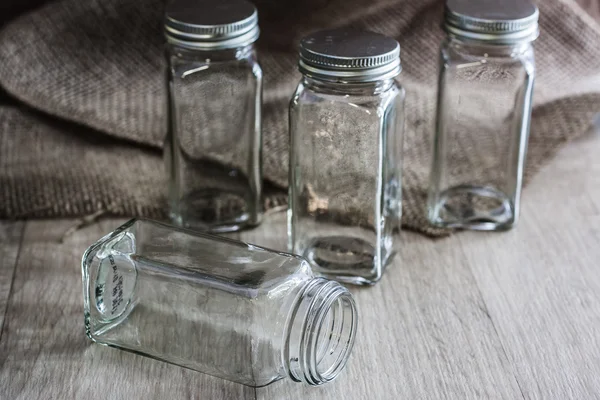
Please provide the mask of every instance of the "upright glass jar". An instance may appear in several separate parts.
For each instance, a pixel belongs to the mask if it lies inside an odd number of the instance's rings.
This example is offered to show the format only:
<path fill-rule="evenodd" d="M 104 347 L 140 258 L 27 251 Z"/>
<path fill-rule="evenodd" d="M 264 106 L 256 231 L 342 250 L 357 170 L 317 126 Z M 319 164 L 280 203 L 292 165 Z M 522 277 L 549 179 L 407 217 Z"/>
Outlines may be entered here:
<path fill-rule="evenodd" d="M 263 386 L 285 377 L 312 385 L 319 385 L 335 378 L 345 366 L 353 347 L 357 326 L 357 312 L 353 298 L 346 288 L 335 282 L 314 276 L 307 262 L 301 258 L 226 239 L 179 229 L 147 220 L 132 220 L 93 244 L 85 253 L 82 260 L 86 334 L 95 342 L 131 351 L 250 386 Z"/>
<path fill-rule="evenodd" d="M 401 215 L 401 174 L 404 114 L 404 91 L 394 78 L 400 73 L 400 47 L 397 41 L 379 34 L 345 29 L 316 32 L 301 40 L 299 69 L 304 74 L 290 103 L 290 152 L 288 230 L 290 251 L 306 257 L 315 271 L 330 278 L 355 284 L 373 284 L 381 278 L 384 268 L 392 259 L 399 234 Z"/>
<path fill-rule="evenodd" d="M 260 222 L 262 214 L 261 108 L 262 94 L 262 71 L 257 61 L 254 43 L 259 35 L 256 8 L 246 0 L 174 0 L 166 7 L 165 30 L 167 40 L 168 76 L 169 128 L 164 153 L 169 179 L 169 210 L 172 221 L 178 225 L 205 231 L 224 232 L 256 225 Z"/>
<path fill-rule="evenodd" d="M 529 131 L 535 70 L 532 42 L 538 35 L 538 9 L 527 0 L 505 0 L 494 2 L 473 2 L 462 0 L 447 0 L 444 28 L 448 35 L 441 48 L 440 70 L 436 128 L 433 146 L 433 158 L 428 199 L 428 218 L 435 226 L 481 230 L 498 230 L 509 229 L 517 223 Z"/>

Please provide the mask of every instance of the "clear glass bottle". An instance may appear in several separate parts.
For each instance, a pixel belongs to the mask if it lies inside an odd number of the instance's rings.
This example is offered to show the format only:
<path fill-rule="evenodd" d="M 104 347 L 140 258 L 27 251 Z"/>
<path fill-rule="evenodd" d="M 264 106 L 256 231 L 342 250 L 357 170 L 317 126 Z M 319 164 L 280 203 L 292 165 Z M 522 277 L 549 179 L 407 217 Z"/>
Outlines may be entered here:
<path fill-rule="evenodd" d="M 290 103 L 290 152 L 288 230 L 290 251 L 306 257 L 315 271 L 332 279 L 355 284 L 372 284 L 378 281 L 395 252 L 401 217 L 401 172 L 404 117 L 404 90 L 394 79 L 400 72 L 400 47 L 396 40 L 375 33 L 341 29 L 314 33 L 301 40 L 299 69 L 304 74 Z"/>
<path fill-rule="evenodd" d="M 131 351 L 250 386 L 263 386 L 285 377 L 312 385 L 319 385 L 335 378 L 345 366 L 353 346 L 357 325 L 357 312 L 353 298 L 346 288 L 335 282 L 314 276 L 307 262 L 302 258 L 227 239 L 181 229 L 146 220 L 131 220 L 89 247 L 82 259 L 83 285 L 86 333 L 94 342 Z"/>
<path fill-rule="evenodd" d="M 174 0 L 167 6 L 165 21 L 167 67 L 169 129 L 165 145 L 165 161 L 169 178 L 169 210 L 172 221 L 178 225 L 204 231 L 225 232 L 259 224 L 262 216 L 261 104 L 262 100 L 262 71 L 257 59 L 254 44 L 259 35 L 256 8 L 246 0 Z"/>
<path fill-rule="evenodd" d="M 475 3 L 462 0 L 449 0 L 446 5 L 445 26 L 448 36 L 441 49 L 436 131 L 433 146 L 433 163 L 430 180 L 427 211 L 430 222 L 440 227 L 482 230 L 504 230 L 514 226 L 519 216 L 521 190 L 529 131 L 535 70 L 532 42 L 538 35 L 538 9 L 527 0 L 505 0 L 494 2 Z"/>

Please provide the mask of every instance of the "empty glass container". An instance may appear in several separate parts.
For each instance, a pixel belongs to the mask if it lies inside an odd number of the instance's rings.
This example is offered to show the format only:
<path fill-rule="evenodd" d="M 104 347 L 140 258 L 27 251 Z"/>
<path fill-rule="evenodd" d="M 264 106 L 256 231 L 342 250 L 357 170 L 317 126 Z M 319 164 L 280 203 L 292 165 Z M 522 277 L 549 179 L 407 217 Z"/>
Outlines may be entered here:
<path fill-rule="evenodd" d="M 394 254 L 400 227 L 401 213 L 401 176 L 404 112 L 404 91 L 394 78 L 400 73 L 400 46 L 396 40 L 379 34 L 348 29 L 315 32 L 301 40 L 299 68 L 303 75 L 290 104 L 290 154 L 288 227 L 290 251 L 306 257 L 315 271 L 332 279 L 357 284 L 373 284 L 381 278 L 384 269 Z"/>
<path fill-rule="evenodd" d="M 443 227 L 482 230 L 500 230 L 510 228 L 517 222 L 529 131 L 535 70 L 532 42 L 538 35 L 538 9 L 527 0 L 507 0 L 479 2 L 460 0 L 449 0 L 446 7 L 445 28 L 448 35 L 441 48 L 437 119 L 433 150 L 433 159 L 428 200 L 428 218 L 432 224 Z"/>
<path fill-rule="evenodd" d="M 168 102 L 169 128 L 164 151 L 169 180 L 169 210 L 172 221 L 178 225 L 205 231 L 225 232 L 259 224 L 262 213 L 261 114 L 262 74 L 253 44 L 259 35 L 256 8 L 245 0 L 174 0 L 166 7 L 165 30 L 167 41 L 166 55 L 168 60 Z"/>
<path fill-rule="evenodd" d="M 354 301 L 348 290 L 336 282 L 314 276 L 308 263 L 302 258 L 227 239 L 180 229 L 147 220 L 131 220 L 90 247 L 83 256 L 82 265 L 86 334 L 95 342 L 131 351 L 250 386 L 262 386 L 285 377 L 312 385 L 319 385 L 335 378 L 345 366 L 353 346 L 357 325 L 357 313 Z"/>

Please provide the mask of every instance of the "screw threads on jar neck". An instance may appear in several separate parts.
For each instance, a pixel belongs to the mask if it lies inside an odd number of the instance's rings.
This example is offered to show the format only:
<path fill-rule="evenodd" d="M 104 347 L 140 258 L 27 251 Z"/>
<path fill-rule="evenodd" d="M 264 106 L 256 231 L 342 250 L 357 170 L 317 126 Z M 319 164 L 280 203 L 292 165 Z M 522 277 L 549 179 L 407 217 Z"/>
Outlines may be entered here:
<path fill-rule="evenodd" d="M 300 293 L 294 305 L 286 330 L 286 334 L 283 352 L 283 364 L 290 378 L 298 382 L 304 382 L 310 385 L 319 385 L 333 380 L 344 368 L 353 348 L 357 326 L 357 311 L 355 303 L 349 291 L 338 283 L 321 278 L 315 278 L 306 284 Z"/>

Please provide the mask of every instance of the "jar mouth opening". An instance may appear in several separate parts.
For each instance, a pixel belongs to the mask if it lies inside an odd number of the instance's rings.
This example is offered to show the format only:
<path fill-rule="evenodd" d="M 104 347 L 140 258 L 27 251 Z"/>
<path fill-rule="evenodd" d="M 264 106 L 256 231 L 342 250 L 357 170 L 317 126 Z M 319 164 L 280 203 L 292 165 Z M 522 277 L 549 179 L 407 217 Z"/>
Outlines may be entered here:
<path fill-rule="evenodd" d="M 345 366 L 354 345 L 357 321 L 356 317 L 354 300 L 348 295 L 341 295 L 328 305 L 321 314 L 316 334 L 310 336 L 308 348 L 313 354 L 307 354 L 308 370 L 313 380 L 322 383 L 328 382 L 336 378 Z"/>
<path fill-rule="evenodd" d="M 308 284 L 301 295 L 293 314 L 284 352 L 284 364 L 289 376 L 295 381 L 302 382 L 315 386 L 329 382 L 336 378 L 346 365 L 354 345 L 358 322 L 356 305 L 352 296 L 349 291 L 338 283 L 321 278 L 317 278 Z"/>

